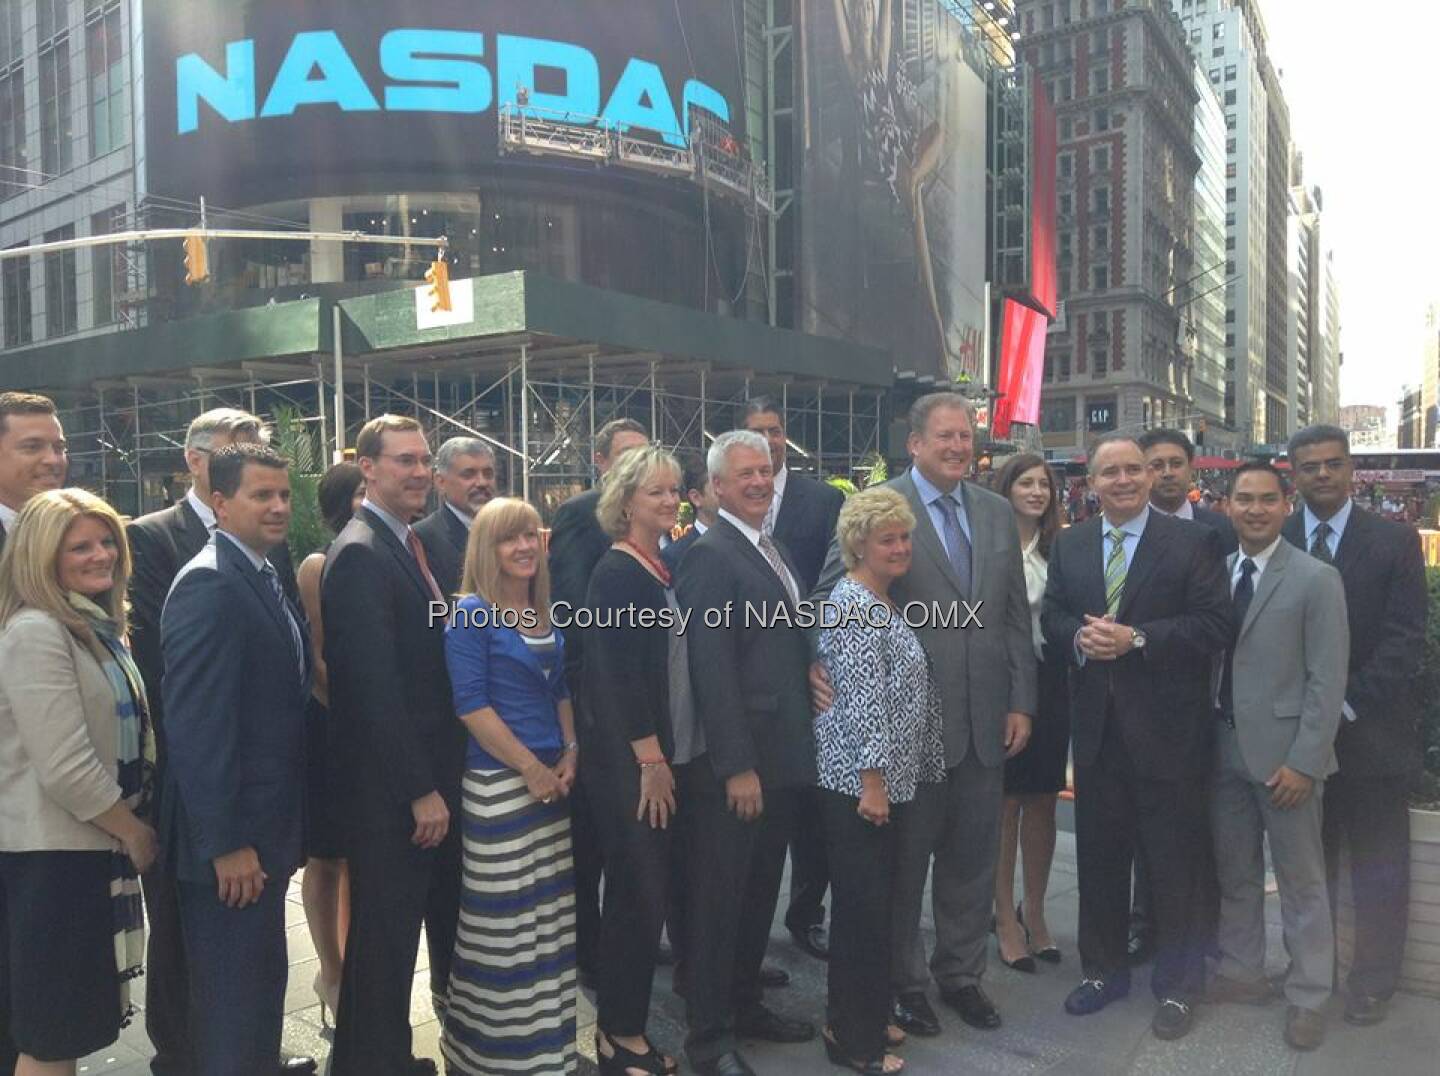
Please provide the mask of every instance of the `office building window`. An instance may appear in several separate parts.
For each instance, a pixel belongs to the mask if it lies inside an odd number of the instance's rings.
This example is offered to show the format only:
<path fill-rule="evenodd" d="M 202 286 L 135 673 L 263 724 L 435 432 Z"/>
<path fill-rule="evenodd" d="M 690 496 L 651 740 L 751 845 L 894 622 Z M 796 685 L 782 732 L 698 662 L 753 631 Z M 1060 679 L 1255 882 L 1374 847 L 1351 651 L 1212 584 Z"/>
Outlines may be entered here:
<path fill-rule="evenodd" d="M 1092 148 L 1090 165 L 1092 173 L 1109 172 L 1111 165 L 1110 146 L 1099 146 Z"/>
<path fill-rule="evenodd" d="M 37 36 L 42 45 L 67 29 L 68 23 L 68 0 L 37 0 Z"/>
<path fill-rule="evenodd" d="M 26 141 L 24 78 L 23 64 L 17 62 L 0 76 L 0 197 L 7 198 L 25 189 L 34 179 L 27 174 L 28 160 Z"/>
<path fill-rule="evenodd" d="M 1212 50 L 1212 58 L 1219 58 L 1223 57 L 1225 53 L 1225 49 L 1223 45 L 1215 46 Z"/>
<path fill-rule="evenodd" d="M 78 306 L 76 292 L 76 252 L 72 249 L 44 254 L 44 274 L 46 309 L 46 335 L 49 339 L 73 333 L 78 327 Z M 44 239 L 47 243 L 67 240 L 75 238 L 74 225 L 67 226 L 45 233 Z"/>
<path fill-rule="evenodd" d="M 1221 40 L 1224 36 L 1224 22 L 1213 24 L 1212 29 L 1212 40 Z"/>
<path fill-rule="evenodd" d="M 1224 76 L 1226 81 L 1232 81 L 1236 79 L 1237 69 L 1235 65 L 1227 65 L 1224 70 Z"/>
<path fill-rule="evenodd" d="M 1093 189 L 1092 195 L 1093 199 L 1093 210 L 1096 215 L 1108 215 L 1110 208 L 1110 189 L 1106 187 L 1098 187 Z"/>
<path fill-rule="evenodd" d="M 1227 107 L 1236 105 L 1237 101 L 1237 91 L 1233 89 L 1225 91 L 1225 96 L 1224 103 Z"/>
<path fill-rule="evenodd" d="M 18 63 L 23 57 L 23 43 L 22 0 L 0 0 L 0 67 L 7 67 L 13 63 Z"/>
<path fill-rule="evenodd" d="M 1228 187 L 1226 193 L 1226 199 L 1227 203 L 1236 203 L 1236 188 L 1232 187 Z"/>
<path fill-rule="evenodd" d="M 1091 71 L 1091 84 L 1092 94 L 1098 95 L 1108 93 L 1110 89 L 1109 71 L 1103 68 Z"/>
<path fill-rule="evenodd" d="M 119 0 L 110 0 L 109 4 L 95 2 L 93 13 L 87 11 L 86 34 L 87 75 L 90 111 L 90 151 L 92 159 L 110 152 L 127 142 L 126 101 L 124 70 L 124 47 Z"/>
<path fill-rule="evenodd" d="M 42 170 L 50 177 L 67 171 L 73 166 L 71 128 L 71 90 L 69 40 L 63 35 L 52 40 L 43 47 L 39 56 Z"/>
<path fill-rule="evenodd" d="M 1069 117 L 1060 118 L 1059 125 L 1059 137 L 1061 141 L 1068 141 L 1072 139 L 1074 128 L 1073 119 Z"/>
<path fill-rule="evenodd" d="M 1073 153 L 1060 153 L 1057 158 L 1057 173 L 1059 177 L 1067 179 L 1073 177 L 1074 171 L 1074 158 Z"/>
<path fill-rule="evenodd" d="M 32 343 L 33 331 L 31 316 L 30 258 L 6 259 L 0 266 L 0 291 L 3 295 L 4 339 L 6 348 Z M 16 247 L 23 247 L 29 244 L 21 243 Z"/>
<path fill-rule="evenodd" d="M 119 249 L 113 245 L 95 246 L 91 251 L 92 293 L 92 325 L 99 326 L 113 322 L 116 316 L 115 295 L 117 280 L 117 266 L 121 264 Z M 121 206 L 93 215 L 91 219 L 91 234 L 95 236 L 107 235 L 123 228 L 125 209 Z"/>
<path fill-rule="evenodd" d="M 1092 252 L 1099 253 L 1107 253 L 1109 248 L 1109 229 L 1108 225 L 1099 225 L 1094 228 L 1092 232 Z"/>
<path fill-rule="evenodd" d="M 1060 193 L 1057 198 L 1057 215 L 1063 218 L 1069 218 L 1073 213 L 1073 196 L 1068 193 Z"/>
<path fill-rule="evenodd" d="M 1110 129 L 1110 112 L 1106 109 L 1097 109 L 1094 114 L 1094 131 L 1105 131 Z"/>
<path fill-rule="evenodd" d="M 1091 367 L 1092 376 L 1097 379 L 1104 378 L 1108 372 L 1108 351 L 1104 349 L 1094 349 L 1091 354 Z"/>
<path fill-rule="evenodd" d="M 1108 289 L 1109 285 L 1109 271 L 1108 266 L 1092 266 L 1091 276 L 1092 289 L 1096 291 L 1103 291 Z"/>
<path fill-rule="evenodd" d="M 1208 77 L 1212 84 L 1218 85 L 1220 81 L 1220 70 L 1218 67 L 1209 69 L 1208 73 Z"/>

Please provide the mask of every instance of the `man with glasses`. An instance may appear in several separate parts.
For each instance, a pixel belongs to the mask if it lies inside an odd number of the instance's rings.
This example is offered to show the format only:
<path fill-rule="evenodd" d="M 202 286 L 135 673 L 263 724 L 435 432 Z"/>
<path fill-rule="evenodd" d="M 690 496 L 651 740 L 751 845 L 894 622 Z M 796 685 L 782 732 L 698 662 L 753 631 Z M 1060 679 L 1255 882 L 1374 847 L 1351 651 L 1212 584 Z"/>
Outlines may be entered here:
<path fill-rule="evenodd" d="M 463 561 L 470 527 L 476 513 L 497 494 L 495 451 L 481 439 L 467 436 L 455 436 L 443 442 L 435 456 L 433 481 L 441 502 L 436 510 L 414 527 L 428 553 L 433 574 L 447 597 L 457 591 L 463 574 Z"/>
<path fill-rule="evenodd" d="M 459 801 L 466 732 L 455 716 L 445 659 L 443 623 L 431 623 L 432 606 L 444 600 L 423 545 L 409 523 L 422 513 L 432 482 L 432 459 L 421 425 L 412 418 L 386 414 L 367 422 L 357 438 L 357 460 L 365 479 L 366 499 L 327 552 L 321 588 L 324 647 L 333 712 L 344 716 L 335 733 L 344 776 L 342 816 L 351 821 L 346 846 L 350 875 L 351 911 L 332 1060 L 333 1076 L 403 1076 L 437 1071 L 432 1061 L 412 1057 L 410 1002 L 421 924 L 426 930 L 432 1000 L 438 1015 L 444 1011 L 459 906 L 460 868 Z"/>
<path fill-rule="evenodd" d="M 1406 940 L 1410 849 L 1406 789 L 1421 760 L 1415 675 L 1423 653 L 1427 611 L 1427 589 L 1419 535 L 1415 528 L 1356 508 L 1351 496 L 1353 468 L 1347 433 L 1336 427 L 1317 424 L 1297 432 L 1289 443 L 1288 456 L 1304 508 L 1288 517 L 1282 532 L 1291 543 L 1339 570 L 1344 586 L 1349 622 L 1349 673 L 1336 748 L 1339 770 L 1327 783 L 1322 834 L 1333 910 L 1341 848 L 1348 848 L 1355 909 L 1355 953 L 1345 985 L 1345 1020 L 1358 1026 L 1380 1023 L 1397 984 Z"/>

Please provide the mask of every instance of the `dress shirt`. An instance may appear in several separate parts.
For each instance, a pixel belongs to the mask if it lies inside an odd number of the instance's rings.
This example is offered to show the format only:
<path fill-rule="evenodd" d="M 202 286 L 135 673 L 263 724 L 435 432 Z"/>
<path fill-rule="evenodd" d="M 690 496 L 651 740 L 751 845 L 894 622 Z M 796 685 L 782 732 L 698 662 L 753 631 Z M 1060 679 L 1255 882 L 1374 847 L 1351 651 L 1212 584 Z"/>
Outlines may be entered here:
<path fill-rule="evenodd" d="M 773 535 L 788 479 L 788 469 L 783 467 L 773 475 L 774 489 L 773 498 L 761 527 L 765 533 Z"/>
<path fill-rule="evenodd" d="M 224 537 L 244 554 L 257 572 L 263 571 L 267 561 L 265 557 L 261 556 L 237 537 L 221 528 L 216 527 L 213 533 Z"/>
<path fill-rule="evenodd" d="M 973 536 L 964 503 L 961 483 L 957 483 L 952 491 L 945 493 L 929 482 L 917 467 L 912 467 L 910 473 L 920 499 L 925 506 L 937 536 L 944 548 L 945 522 L 944 515 L 936 502 L 947 495 L 955 505 L 959 526 L 973 547 Z M 955 552 L 947 547 L 946 552 L 953 564 Z"/>
<path fill-rule="evenodd" d="M 468 514 L 455 506 L 450 501 L 446 500 L 442 503 L 450 510 L 466 529 L 467 534 L 472 524 L 474 519 L 474 514 Z"/>
<path fill-rule="evenodd" d="M 186 494 L 185 498 L 187 502 L 210 533 L 214 533 L 217 527 L 217 522 L 213 509 L 199 498 L 192 487 Z"/>
<path fill-rule="evenodd" d="M 761 531 L 751 526 L 737 516 L 722 507 L 719 511 L 719 516 L 724 518 L 737 528 L 752 545 L 764 556 L 764 552 L 759 547 L 759 542 L 762 535 Z M 781 580 L 788 594 L 795 595 L 801 594 L 798 582 L 786 566 L 785 571 L 785 578 Z"/>
<path fill-rule="evenodd" d="M 367 496 L 362 502 L 362 508 L 368 508 L 381 518 L 393 532 L 403 547 L 408 550 L 411 527 L 371 500 Z"/>
<path fill-rule="evenodd" d="M 1043 659 L 1044 636 L 1041 627 L 1041 608 L 1048 577 L 1048 562 L 1039 551 L 1040 535 L 1038 530 L 1022 551 L 1022 566 L 1025 574 L 1027 598 L 1030 610 L 1032 625 L 1032 640 L 1037 660 Z"/>
<path fill-rule="evenodd" d="M 1175 512 L 1169 512 L 1152 502 L 1150 506 L 1156 511 L 1176 518 L 1190 521 L 1194 521 L 1195 517 L 1192 503 L 1187 498 Z"/>
<path fill-rule="evenodd" d="M 7 534 L 13 532 L 15 521 L 18 515 L 18 511 L 0 502 L 0 525 Z"/>
<path fill-rule="evenodd" d="M 1257 554 L 1252 555 L 1246 554 L 1242 547 L 1235 556 L 1235 561 L 1230 578 L 1230 585 L 1232 598 L 1242 574 L 1241 567 L 1244 560 L 1248 558 L 1254 563 L 1255 569 L 1252 575 L 1252 583 L 1258 592 L 1259 582 L 1270 559 L 1283 538 L 1278 536 L 1271 544 Z"/>
<path fill-rule="evenodd" d="M 1147 504 L 1140 514 L 1117 527 L 1125 534 L 1122 547 L 1124 555 L 1127 575 L 1142 534 L 1148 522 L 1151 506 Z M 1104 577 L 1112 545 L 1109 535 L 1110 530 L 1116 529 L 1107 518 L 1101 515 L 1101 576 Z M 1083 666 L 1087 659 L 1078 646 L 1079 631 L 1077 631 L 1073 642 L 1074 650 L 1078 663 Z"/>
<path fill-rule="evenodd" d="M 695 532 L 698 536 L 702 536 L 710 527 L 704 523 L 697 516 L 694 520 L 693 525 Z"/>
<path fill-rule="evenodd" d="M 1303 511 L 1305 549 L 1307 553 L 1313 543 L 1315 531 L 1322 521 L 1331 527 L 1326 541 L 1333 561 L 1337 555 L 1339 546 L 1348 522 L 1354 501 L 1347 499 L 1340 509 L 1329 520 L 1322 520 L 1313 513 L 1308 504 L 1304 506 Z"/>

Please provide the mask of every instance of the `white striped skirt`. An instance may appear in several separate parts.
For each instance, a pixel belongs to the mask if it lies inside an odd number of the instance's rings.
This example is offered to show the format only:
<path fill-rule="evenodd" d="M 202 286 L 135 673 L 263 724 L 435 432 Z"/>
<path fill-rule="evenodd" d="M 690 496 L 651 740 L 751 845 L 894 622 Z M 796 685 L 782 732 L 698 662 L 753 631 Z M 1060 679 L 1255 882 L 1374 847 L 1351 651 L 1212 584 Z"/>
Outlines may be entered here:
<path fill-rule="evenodd" d="M 523 778 L 513 771 L 468 770 L 463 783 L 463 871 L 460 913 L 441 1046 L 450 1073 L 480 1076 L 519 1076 L 575 1072 L 576 1023 L 575 910 L 569 807 L 565 800 L 545 805 L 530 796 Z"/>

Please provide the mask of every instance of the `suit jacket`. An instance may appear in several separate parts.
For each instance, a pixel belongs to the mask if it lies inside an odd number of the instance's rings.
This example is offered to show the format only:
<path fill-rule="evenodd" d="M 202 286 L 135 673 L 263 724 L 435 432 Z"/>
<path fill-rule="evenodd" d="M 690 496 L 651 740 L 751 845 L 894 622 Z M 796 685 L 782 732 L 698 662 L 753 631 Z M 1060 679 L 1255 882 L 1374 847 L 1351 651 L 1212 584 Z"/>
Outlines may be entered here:
<path fill-rule="evenodd" d="M 439 508 L 414 525 L 413 529 L 422 542 L 431 571 L 443 594 L 448 596 L 458 594 L 463 571 L 464 554 L 468 540 L 468 529 L 443 500 Z"/>
<path fill-rule="evenodd" d="M 210 540 L 209 530 L 183 497 L 176 505 L 130 520 L 126 531 L 132 557 L 129 597 L 131 602 L 130 637 L 133 654 L 144 681 L 157 738 L 157 748 L 162 769 L 166 751 L 162 681 L 164 668 L 161 633 L 161 615 L 165 600 L 180 569 L 202 551 Z M 288 545 L 282 543 L 267 556 L 277 572 L 288 597 L 298 605 L 299 595 Z"/>
<path fill-rule="evenodd" d="M 332 713 L 338 715 L 331 741 L 346 776 L 347 794 L 355 810 L 372 822 L 378 816 L 400 825 L 411 826 L 410 803 L 436 790 L 456 812 L 465 753 L 466 733 L 454 710 L 444 651 L 445 616 L 432 620 L 433 596 L 414 557 L 382 519 L 368 508 L 361 508 L 330 546 L 322 575 L 321 594 L 324 641 Z"/>
<path fill-rule="evenodd" d="M 1227 555 L 1236 551 L 1239 546 L 1238 537 L 1229 518 L 1221 513 L 1195 505 L 1192 509 L 1195 522 L 1209 527 L 1216 532 L 1221 544 L 1222 551 Z"/>
<path fill-rule="evenodd" d="M 1419 537 L 1415 527 L 1383 518 L 1353 506 L 1334 563 L 1343 580 L 1349 626 L 1350 648 L 1345 699 L 1356 714 L 1356 721 L 1342 721 L 1335 745 L 1341 775 L 1354 777 L 1399 777 L 1415 773 L 1422 759 L 1417 726 L 1419 704 L 1415 678 L 1423 654 L 1428 600 L 1428 592 Z M 1304 511 L 1296 508 L 1281 531 L 1289 542 L 1305 549 Z"/>
<path fill-rule="evenodd" d="M 799 626 L 746 624 L 746 603 L 757 612 L 764 606 L 770 612 L 782 605 L 793 613 L 797 609 L 770 563 L 739 529 L 722 517 L 693 545 L 685 557 L 678 583 L 678 603 L 694 610 L 689 629 L 688 659 L 698 717 L 704 730 L 711 767 L 720 779 L 755 769 L 765 789 L 811 786 L 816 780 L 816 760 L 808 682 L 811 649 L 805 631 Z M 729 623 L 707 628 L 702 619 L 706 610 L 722 610 L 731 602 Z M 792 575 L 797 575 L 795 567 L 786 561 Z"/>
<path fill-rule="evenodd" d="M 591 575 L 596 564 L 613 543 L 600 527 L 595 514 L 601 491 L 594 489 L 572 496 L 558 508 L 551 524 L 548 558 L 553 603 L 568 603 L 572 610 L 584 607 Z M 572 629 L 567 633 L 566 676 L 570 684 L 580 684 L 585 632 Z M 582 692 L 576 702 L 583 700 Z"/>
<path fill-rule="evenodd" d="M 692 526 L 680 539 L 673 541 L 661 550 L 661 558 L 664 563 L 673 573 L 677 572 L 684 556 L 702 535 Z"/>
<path fill-rule="evenodd" d="M 217 535 L 178 574 L 161 617 L 170 758 L 161 803 L 161 843 L 181 880 L 214 883 L 213 859 L 247 846 L 254 847 L 266 872 L 278 880 L 302 865 L 305 792 L 305 709 L 313 673 L 306 622 L 296 602 L 285 599 L 299 629 L 304 661 L 297 662 L 292 632 L 270 586 L 235 543 Z"/>
<path fill-rule="evenodd" d="M 792 472 L 787 475 L 785 490 L 774 527 L 774 538 L 787 550 L 800 572 L 799 582 L 802 593 L 807 595 L 814 589 L 824 566 L 844 499 L 840 491 L 829 485 Z"/>
<path fill-rule="evenodd" d="M 1144 632 L 1148 643 L 1115 661 L 1078 661 L 1074 640 L 1086 614 L 1101 616 L 1107 611 L 1102 552 L 1104 515 L 1061 531 L 1052 546 L 1041 623 L 1048 644 L 1066 656 L 1069 666 L 1074 762 L 1087 766 L 1097 761 L 1108 720 L 1114 720 L 1137 773 L 1153 779 L 1175 780 L 1208 771 L 1215 719 L 1210 688 L 1211 659 L 1231 643 L 1234 632 L 1232 606 L 1218 540 L 1214 531 L 1152 511 L 1133 556 L 1115 620 Z"/>
<path fill-rule="evenodd" d="M 1282 764 L 1320 781 L 1336 770 L 1334 743 L 1344 697 L 1349 640 L 1343 584 L 1336 570 L 1280 541 L 1262 573 L 1233 648 L 1233 695 L 1235 724 L 1242 757 L 1254 780 L 1266 781 Z M 1227 570 L 1232 575 L 1240 553 L 1229 556 Z"/>
<path fill-rule="evenodd" d="M 963 606 L 953 620 L 930 616 L 915 631 L 930 658 L 944 713 L 945 762 L 948 769 L 957 766 L 972 748 L 983 765 L 993 767 L 1004 763 L 1005 716 L 1009 712 L 1037 714 L 1037 679 L 1031 622 L 1017 527 L 1009 501 L 968 481 L 960 485 L 972 538 L 972 581 L 969 593 L 964 593 L 909 472 L 885 484 L 904 495 L 917 520 L 913 538 L 913 558 L 909 572 L 891 586 L 890 596 L 902 609 L 911 602 L 938 603 L 948 618 L 951 604 L 962 600 L 979 606 L 980 629 L 973 623 L 959 631 L 966 618 Z M 824 598 L 845 571 L 837 543 L 834 539 L 815 596 Z"/>

